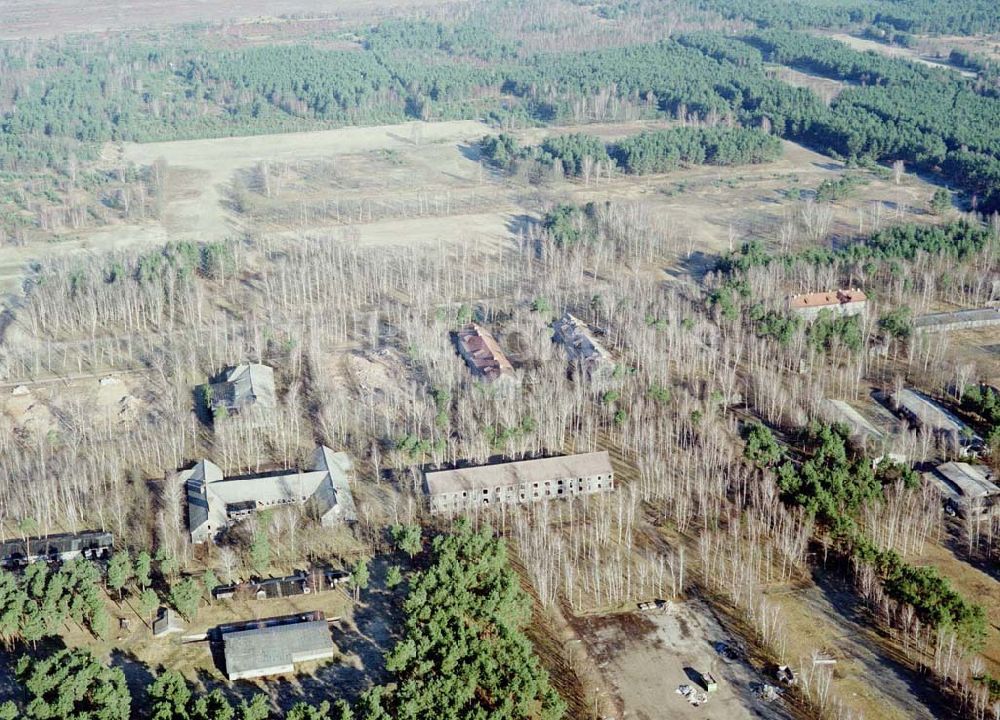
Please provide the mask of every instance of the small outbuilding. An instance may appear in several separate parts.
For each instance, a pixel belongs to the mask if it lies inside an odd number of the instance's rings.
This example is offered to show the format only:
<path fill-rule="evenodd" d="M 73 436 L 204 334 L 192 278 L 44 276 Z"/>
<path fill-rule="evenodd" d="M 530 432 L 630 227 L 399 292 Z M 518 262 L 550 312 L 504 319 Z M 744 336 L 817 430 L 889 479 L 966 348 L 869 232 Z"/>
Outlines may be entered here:
<path fill-rule="evenodd" d="M 184 627 L 175 611 L 167 607 L 162 607 L 159 612 L 157 617 L 153 624 L 153 637 L 159 637 L 183 631 Z"/>
<path fill-rule="evenodd" d="M 208 385 L 208 404 L 213 411 L 240 412 L 252 407 L 271 409 L 277 406 L 274 379 L 274 372 L 271 367 L 258 363 L 244 363 L 226 370 L 219 381 Z"/>

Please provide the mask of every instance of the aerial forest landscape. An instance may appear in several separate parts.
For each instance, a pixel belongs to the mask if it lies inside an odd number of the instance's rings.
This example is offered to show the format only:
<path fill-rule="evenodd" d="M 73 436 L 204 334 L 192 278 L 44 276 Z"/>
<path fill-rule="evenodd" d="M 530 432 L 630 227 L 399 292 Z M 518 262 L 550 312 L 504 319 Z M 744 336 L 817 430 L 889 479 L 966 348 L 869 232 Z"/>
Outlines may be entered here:
<path fill-rule="evenodd" d="M 0 0 L 0 720 L 1000 720 L 1000 6 L 991 0 L 124 0 Z"/>

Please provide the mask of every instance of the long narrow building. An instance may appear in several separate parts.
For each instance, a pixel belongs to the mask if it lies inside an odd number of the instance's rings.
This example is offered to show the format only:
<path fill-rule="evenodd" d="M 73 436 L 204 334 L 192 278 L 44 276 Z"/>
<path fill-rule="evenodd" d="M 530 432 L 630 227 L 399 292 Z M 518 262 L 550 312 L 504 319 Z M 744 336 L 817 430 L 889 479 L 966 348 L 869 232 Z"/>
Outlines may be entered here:
<path fill-rule="evenodd" d="M 295 665 L 305 662 L 333 659 L 334 647 L 327 620 L 322 612 L 315 611 L 300 615 L 269 618 L 219 627 L 218 632 L 222 639 L 226 673 L 230 680 L 248 679 L 281 674 L 289 675 L 295 672 Z"/>
<path fill-rule="evenodd" d="M 607 451 L 428 472 L 424 474 L 431 512 L 448 512 L 466 510 L 477 507 L 529 503 L 593 493 L 610 492 L 614 489 L 614 474 Z"/>
<path fill-rule="evenodd" d="M 457 344 L 459 352 L 472 372 L 488 382 L 493 382 L 503 378 L 515 378 L 513 366 L 501 349 L 492 334 L 477 324 L 471 323 L 457 333 Z"/>
<path fill-rule="evenodd" d="M 113 545 L 113 533 L 102 531 L 88 531 L 79 533 L 65 534 L 55 534 L 42 537 L 16 538 L 0 542 L 0 567 L 7 568 L 21 567 L 37 561 L 49 562 L 70 560 L 81 556 L 90 559 L 102 559 L 110 556 Z"/>

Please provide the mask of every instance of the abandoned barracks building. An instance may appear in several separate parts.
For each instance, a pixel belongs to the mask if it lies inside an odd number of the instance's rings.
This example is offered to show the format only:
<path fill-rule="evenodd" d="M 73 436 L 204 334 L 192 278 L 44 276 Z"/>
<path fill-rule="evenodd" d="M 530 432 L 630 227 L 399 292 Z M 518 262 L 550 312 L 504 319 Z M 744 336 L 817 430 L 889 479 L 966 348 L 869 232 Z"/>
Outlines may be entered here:
<path fill-rule="evenodd" d="M 553 324 L 553 340 L 562 345 L 573 370 L 579 370 L 586 376 L 592 377 L 612 373 L 614 369 L 614 361 L 610 353 L 602 346 L 586 323 L 567 312 Z"/>
<path fill-rule="evenodd" d="M 341 452 L 334 453 L 329 447 L 321 446 L 314 451 L 310 470 L 286 470 L 258 475 L 224 477 L 220 468 L 209 460 L 202 460 L 181 475 L 187 490 L 189 531 L 193 543 L 203 543 L 233 523 L 264 509 L 292 504 L 306 505 L 325 526 L 356 519 L 355 506 L 348 479 L 352 464 L 348 454 Z"/>
<path fill-rule="evenodd" d="M 264 409 L 273 409 L 276 405 L 276 398 L 273 368 L 257 363 L 244 363 L 225 370 L 220 381 L 208 385 L 208 404 L 213 411 L 224 410 L 231 413 L 237 413 L 254 406 Z"/>
<path fill-rule="evenodd" d="M 978 507 L 980 511 L 984 511 L 1000 497 L 1000 489 L 995 482 L 994 475 L 987 466 L 970 464 L 962 462 L 948 462 L 937 466 L 929 476 L 941 492 L 944 498 L 951 501 L 958 509 L 966 513 Z"/>
<path fill-rule="evenodd" d="M 296 663 L 332 659 L 334 655 L 334 647 L 328 623 L 323 612 L 315 611 L 298 615 L 276 617 L 222 626 L 217 629 L 223 644 L 226 674 L 230 680 L 248 679 L 272 675 L 293 673 Z"/>
<path fill-rule="evenodd" d="M 460 354 L 474 375 L 482 378 L 488 382 L 493 382 L 503 378 L 515 379 L 513 366 L 501 349 L 491 333 L 477 324 L 472 323 L 459 330 L 456 337 L 457 345 Z"/>
<path fill-rule="evenodd" d="M 425 472 L 426 487 L 432 512 L 446 512 L 470 509 L 474 507 L 529 503 L 593 493 L 610 492 L 614 489 L 614 475 L 607 451 L 596 452 L 455 469 Z"/>
<path fill-rule="evenodd" d="M 858 289 L 844 289 L 833 292 L 825 292 L 793 295 L 788 298 L 787 304 L 790 311 L 810 321 L 814 320 L 825 310 L 837 315 L 845 316 L 860 315 L 864 314 L 867 308 L 867 298 L 864 292 Z"/>
<path fill-rule="evenodd" d="M 914 425 L 925 429 L 946 441 L 963 454 L 969 450 L 976 452 L 982 448 L 984 442 L 968 426 L 941 404 L 920 392 L 909 388 L 904 388 L 889 396 L 892 405 L 899 415 L 906 418 Z"/>
<path fill-rule="evenodd" d="M 73 534 L 56 534 L 42 537 L 17 538 L 0 542 L 0 567 L 9 569 L 23 566 L 40 561 L 64 561 L 79 557 L 91 559 L 105 559 L 111 554 L 113 543 L 113 533 L 101 531 L 88 531 Z"/>

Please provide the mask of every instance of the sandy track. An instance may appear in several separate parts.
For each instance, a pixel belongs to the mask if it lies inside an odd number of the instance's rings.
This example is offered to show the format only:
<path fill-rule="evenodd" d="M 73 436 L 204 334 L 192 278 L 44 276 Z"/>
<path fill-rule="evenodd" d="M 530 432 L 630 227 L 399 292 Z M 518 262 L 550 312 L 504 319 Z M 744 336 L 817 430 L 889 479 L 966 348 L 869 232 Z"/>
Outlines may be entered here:
<path fill-rule="evenodd" d="M 416 146 L 476 139 L 490 132 L 490 127 L 476 120 L 426 123 L 412 123 L 254 136 L 218 138 L 124 145 L 125 158 L 139 164 L 149 164 L 163 156 L 169 164 L 210 171 L 214 177 L 225 177 L 238 169 L 251 166 L 262 160 L 288 161 L 359 153 L 382 149 L 408 149 Z M 420 134 L 420 143 L 414 143 L 414 131 Z"/>
<path fill-rule="evenodd" d="M 258 22 L 273 24 L 282 22 L 280 16 L 325 15 L 347 24 L 364 20 L 370 20 L 405 11 L 415 12 L 430 10 L 441 4 L 439 0 L 254 0 L 172 0 L 168 3 L 161 0 L 0 0 L 0 38 L 50 37 L 66 33 L 101 32 L 199 22 Z M 461 0 L 451 0 L 452 5 Z"/>

